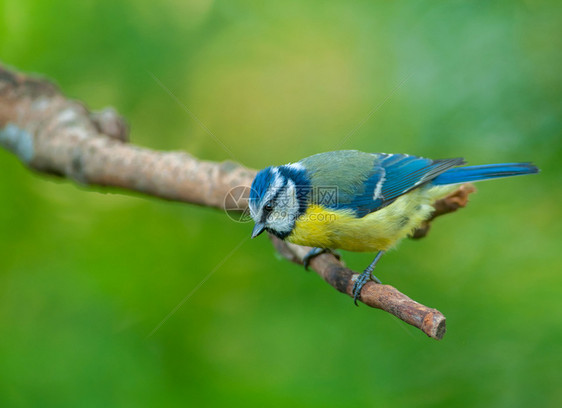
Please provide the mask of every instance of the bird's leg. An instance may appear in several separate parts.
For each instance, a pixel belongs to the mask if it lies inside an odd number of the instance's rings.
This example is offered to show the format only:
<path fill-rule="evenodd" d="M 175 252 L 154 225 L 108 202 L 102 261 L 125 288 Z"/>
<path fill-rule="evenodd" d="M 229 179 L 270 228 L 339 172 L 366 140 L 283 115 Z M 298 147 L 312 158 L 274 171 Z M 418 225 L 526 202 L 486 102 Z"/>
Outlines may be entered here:
<path fill-rule="evenodd" d="M 381 285 L 381 281 L 375 276 L 372 273 L 376 265 L 381 257 L 384 253 L 384 251 L 379 251 L 375 258 L 371 263 L 364 271 L 362 274 L 358 276 L 356 280 L 353 288 L 354 302 L 356 306 L 358 306 L 357 301 L 360 296 L 361 290 L 368 280 L 372 280 L 377 283 Z"/>
<path fill-rule="evenodd" d="M 303 258 L 303 264 L 306 270 L 308 270 L 308 269 L 311 259 L 323 253 L 330 253 L 334 255 L 338 260 L 341 258 L 341 255 L 335 251 L 328 248 L 319 248 L 315 247 L 310 250 Z"/>

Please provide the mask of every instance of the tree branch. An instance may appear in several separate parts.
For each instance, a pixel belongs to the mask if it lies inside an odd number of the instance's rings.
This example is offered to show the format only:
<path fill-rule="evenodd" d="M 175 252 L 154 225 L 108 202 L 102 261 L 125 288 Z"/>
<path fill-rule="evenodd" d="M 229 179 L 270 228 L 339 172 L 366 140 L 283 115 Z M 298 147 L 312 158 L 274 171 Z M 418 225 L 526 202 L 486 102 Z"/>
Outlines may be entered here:
<path fill-rule="evenodd" d="M 128 126 L 112 109 L 92 113 L 81 103 L 64 97 L 54 85 L 46 80 L 21 74 L 0 65 L 0 145 L 17 155 L 24 164 L 37 171 L 68 178 L 82 184 L 116 187 L 166 199 L 224 209 L 227 195 L 234 187 L 249 186 L 257 172 L 232 162 L 219 163 L 201 160 L 182 152 L 160 152 L 127 144 Z M 369 306 L 385 310 L 421 330 L 432 338 L 441 339 L 445 333 L 445 317 L 438 311 L 415 302 L 391 286 L 367 282 L 361 293 L 361 301 Z M 323 254 L 311 260 L 311 266 L 325 281 L 338 290 L 351 296 L 356 273 L 346 267 L 331 254 Z M 448 213 L 466 205 L 470 193 L 475 190 L 471 185 L 465 185 L 452 195 L 436 203 L 434 217 Z M 291 261 L 301 263 L 309 248 L 293 245 L 271 237 L 277 251 Z M 427 235 L 429 220 L 413 237 L 420 238 Z"/>

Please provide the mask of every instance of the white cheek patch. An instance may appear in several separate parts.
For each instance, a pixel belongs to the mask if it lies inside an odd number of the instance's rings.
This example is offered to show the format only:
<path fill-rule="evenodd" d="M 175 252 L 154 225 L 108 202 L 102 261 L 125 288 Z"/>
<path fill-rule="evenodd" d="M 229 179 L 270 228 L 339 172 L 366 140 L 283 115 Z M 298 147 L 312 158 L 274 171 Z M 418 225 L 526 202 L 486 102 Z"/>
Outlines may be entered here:
<path fill-rule="evenodd" d="M 282 193 L 278 195 L 273 212 L 269 216 L 266 223 L 267 227 L 278 232 L 287 233 L 291 231 L 298 216 L 299 210 L 298 201 L 296 195 L 296 186 L 292 180 L 288 180 L 286 187 Z"/>
<path fill-rule="evenodd" d="M 277 197 L 275 205 L 275 209 L 286 213 L 290 213 L 294 212 L 295 206 L 298 205 L 296 198 L 296 186 L 292 180 L 288 180 L 285 189 Z"/>

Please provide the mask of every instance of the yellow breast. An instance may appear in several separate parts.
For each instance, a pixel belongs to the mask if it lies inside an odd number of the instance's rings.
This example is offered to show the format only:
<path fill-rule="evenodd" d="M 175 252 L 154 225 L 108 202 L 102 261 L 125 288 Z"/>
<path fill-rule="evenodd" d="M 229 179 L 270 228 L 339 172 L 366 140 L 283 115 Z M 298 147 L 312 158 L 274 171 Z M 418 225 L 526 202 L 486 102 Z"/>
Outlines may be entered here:
<path fill-rule="evenodd" d="M 305 214 L 299 217 L 291 234 L 287 237 L 288 241 L 296 244 L 322 248 L 341 249 L 360 252 L 373 252 L 381 250 L 387 250 L 391 248 L 421 225 L 430 215 L 433 210 L 432 204 L 438 199 L 445 196 L 454 190 L 455 186 L 439 186 L 441 187 L 421 188 L 417 189 L 400 197 L 391 204 L 382 209 L 369 214 L 361 218 L 356 218 L 350 210 L 336 210 L 328 209 L 318 205 L 310 205 Z"/>

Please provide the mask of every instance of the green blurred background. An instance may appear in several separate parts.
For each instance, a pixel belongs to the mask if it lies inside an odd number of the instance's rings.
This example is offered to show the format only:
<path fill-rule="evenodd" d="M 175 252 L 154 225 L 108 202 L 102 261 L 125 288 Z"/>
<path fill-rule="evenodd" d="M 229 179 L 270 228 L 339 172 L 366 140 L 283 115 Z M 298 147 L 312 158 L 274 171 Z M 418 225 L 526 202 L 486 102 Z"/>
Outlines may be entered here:
<path fill-rule="evenodd" d="M 250 233 L 251 225 L 234 223 L 219 211 L 107 190 L 94 189 L 30 172 L 6 151 L 0 149 L 0 407 L 284 406 L 333 407 L 349 405 L 411 407 L 556 407 L 562 403 L 561 203 L 562 101 L 561 95 L 562 3 L 557 1 L 441 2 L 230 1 L 192 0 L 138 1 L 0 0 L 0 60 L 21 70 L 40 73 L 54 79 L 66 94 L 96 109 L 111 105 L 130 121 L 132 142 L 155 149 L 186 150 L 201 158 L 219 161 L 232 158 L 254 168 L 294 161 L 314 153 L 338 148 L 407 153 L 437 158 L 464 156 L 471 164 L 532 160 L 543 170 L 540 175 L 482 183 L 467 209 L 438 220 L 426 240 L 404 242 L 381 262 L 376 275 L 422 303 L 439 309 L 448 317 L 448 334 L 440 343 L 383 312 L 353 305 L 351 299 L 336 292 L 317 276 L 278 258 L 266 238 L 245 242 L 221 263 Z M 152 78 L 153 74 L 232 151 L 232 157 Z M 220 267 L 158 331 L 146 337 L 219 263 Z M 372 255 L 344 253 L 348 266 L 362 270 Z"/>

